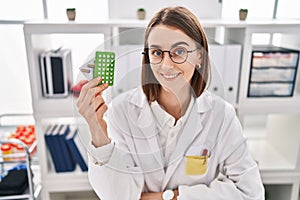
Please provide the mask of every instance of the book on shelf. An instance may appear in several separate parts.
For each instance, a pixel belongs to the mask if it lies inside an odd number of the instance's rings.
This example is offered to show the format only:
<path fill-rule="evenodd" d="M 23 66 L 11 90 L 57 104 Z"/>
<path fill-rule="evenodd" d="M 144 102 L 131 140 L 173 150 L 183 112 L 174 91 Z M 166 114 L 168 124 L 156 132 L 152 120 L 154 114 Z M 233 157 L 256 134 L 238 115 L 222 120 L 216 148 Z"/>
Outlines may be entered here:
<path fill-rule="evenodd" d="M 59 155 L 59 152 L 56 146 L 55 137 L 54 139 L 53 134 L 58 127 L 58 125 L 49 125 L 44 135 L 45 141 L 48 148 L 49 152 L 51 156 L 52 162 L 54 165 L 55 171 L 57 172 L 61 172 L 63 168 L 62 164 L 60 160 L 60 157 L 56 155 Z"/>
<path fill-rule="evenodd" d="M 70 131 L 70 126 L 67 124 L 61 124 L 58 133 L 56 134 L 59 145 L 60 150 L 60 156 L 62 159 L 64 166 L 64 172 L 74 171 L 75 167 L 75 163 L 71 155 L 71 153 L 66 143 L 66 139 L 65 141 L 66 136 Z"/>
<path fill-rule="evenodd" d="M 59 169 L 56 170 L 56 172 L 63 172 L 72 171 L 70 170 L 69 170 L 67 165 L 68 159 L 68 155 L 64 153 L 64 146 L 65 146 L 62 136 L 60 136 L 60 132 L 62 128 L 62 125 L 57 125 L 57 127 L 53 130 L 52 135 L 52 139 L 56 154 L 55 155 L 57 156 L 55 156 L 59 166 Z"/>
<path fill-rule="evenodd" d="M 45 133 L 45 138 L 46 144 L 49 150 L 56 173 L 63 172 L 69 172 L 74 171 L 77 163 L 83 171 L 87 171 L 87 157 L 85 149 L 81 142 L 77 133 L 78 132 L 77 128 L 70 128 L 70 125 L 66 124 L 54 125 L 50 125 L 47 129 Z"/>
<path fill-rule="evenodd" d="M 72 129 L 66 137 L 66 142 L 74 159 L 78 164 L 83 172 L 88 170 L 87 163 L 87 153 L 85 148 L 83 144 L 81 143 L 78 132 L 78 129 Z"/>

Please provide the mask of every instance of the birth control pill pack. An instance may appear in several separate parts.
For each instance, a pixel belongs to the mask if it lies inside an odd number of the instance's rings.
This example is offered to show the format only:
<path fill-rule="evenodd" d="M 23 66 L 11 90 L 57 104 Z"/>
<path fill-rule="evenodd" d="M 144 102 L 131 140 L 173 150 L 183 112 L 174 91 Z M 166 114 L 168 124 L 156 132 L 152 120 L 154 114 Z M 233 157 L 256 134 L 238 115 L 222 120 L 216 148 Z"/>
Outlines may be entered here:
<path fill-rule="evenodd" d="M 94 65 L 95 63 L 94 70 L 94 78 L 101 76 L 102 80 L 100 84 L 102 84 L 106 83 L 110 86 L 112 86 L 114 81 L 114 77 L 115 59 L 115 53 L 113 52 L 104 52 L 96 51 L 95 56 Z"/>

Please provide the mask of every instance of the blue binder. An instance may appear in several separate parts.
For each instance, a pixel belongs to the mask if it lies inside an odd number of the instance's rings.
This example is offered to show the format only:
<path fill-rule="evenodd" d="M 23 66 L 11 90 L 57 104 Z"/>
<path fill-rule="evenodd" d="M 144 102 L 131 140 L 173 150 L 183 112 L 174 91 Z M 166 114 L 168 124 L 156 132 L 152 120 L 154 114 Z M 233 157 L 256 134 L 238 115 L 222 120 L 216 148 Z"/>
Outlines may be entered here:
<path fill-rule="evenodd" d="M 71 155 L 71 153 L 68 147 L 67 146 L 65 138 L 66 136 L 70 131 L 70 126 L 66 124 L 62 124 L 64 125 L 60 125 L 60 129 L 57 136 L 58 141 L 61 151 L 61 157 L 63 158 L 64 164 L 64 170 L 62 171 L 67 172 L 74 171 L 75 167 L 75 163 Z"/>
<path fill-rule="evenodd" d="M 45 141 L 51 156 L 52 161 L 54 165 L 54 167 L 56 172 L 61 172 L 63 168 L 62 164 L 59 158 L 59 151 L 56 147 L 55 144 L 55 140 L 53 136 L 53 132 L 58 128 L 58 125 L 49 125 L 44 135 Z"/>
<path fill-rule="evenodd" d="M 73 130 L 72 129 L 66 137 L 66 142 L 71 154 L 80 167 L 82 171 L 86 171 L 88 170 L 87 163 L 87 159 L 86 150 L 82 144 L 79 137 L 77 128 Z"/>
<path fill-rule="evenodd" d="M 55 148 L 57 160 L 58 160 L 60 168 L 58 172 L 66 172 L 67 167 L 67 163 L 66 163 L 64 154 L 63 153 L 63 145 L 60 138 L 60 132 L 62 128 L 63 125 L 57 125 L 57 128 L 52 132 L 52 136 L 53 144 Z"/>

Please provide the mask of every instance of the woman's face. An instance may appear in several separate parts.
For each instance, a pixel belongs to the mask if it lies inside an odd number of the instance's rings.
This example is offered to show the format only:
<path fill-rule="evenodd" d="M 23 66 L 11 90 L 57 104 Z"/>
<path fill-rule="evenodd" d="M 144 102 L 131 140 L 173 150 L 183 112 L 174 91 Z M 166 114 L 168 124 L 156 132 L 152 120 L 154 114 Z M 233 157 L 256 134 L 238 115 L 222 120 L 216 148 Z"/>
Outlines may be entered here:
<path fill-rule="evenodd" d="M 189 86 L 194 72 L 195 66 L 201 64 L 201 54 L 194 40 L 187 36 L 184 32 L 179 29 L 170 26 L 162 25 L 156 25 L 151 31 L 148 38 L 149 56 L 151 68 L 156 78 L 163 88 L 167 90 L 177 91 L 181 89 L 185 86 Z M 171 57 L 167 51 L 171 51 Z"/>

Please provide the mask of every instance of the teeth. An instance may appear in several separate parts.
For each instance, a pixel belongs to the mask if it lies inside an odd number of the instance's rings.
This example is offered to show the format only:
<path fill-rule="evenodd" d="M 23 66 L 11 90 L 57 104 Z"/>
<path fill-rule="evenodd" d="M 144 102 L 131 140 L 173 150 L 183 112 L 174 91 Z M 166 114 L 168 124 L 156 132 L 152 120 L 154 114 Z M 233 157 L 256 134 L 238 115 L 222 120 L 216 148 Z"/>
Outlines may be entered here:
<path fill-rule="evenodd" d="M 163 77 L 167 79 L 171 79 L 175 78 L 179 76 L 179 73 L 177 74 L 168 75 L 162 74 Z"/>

